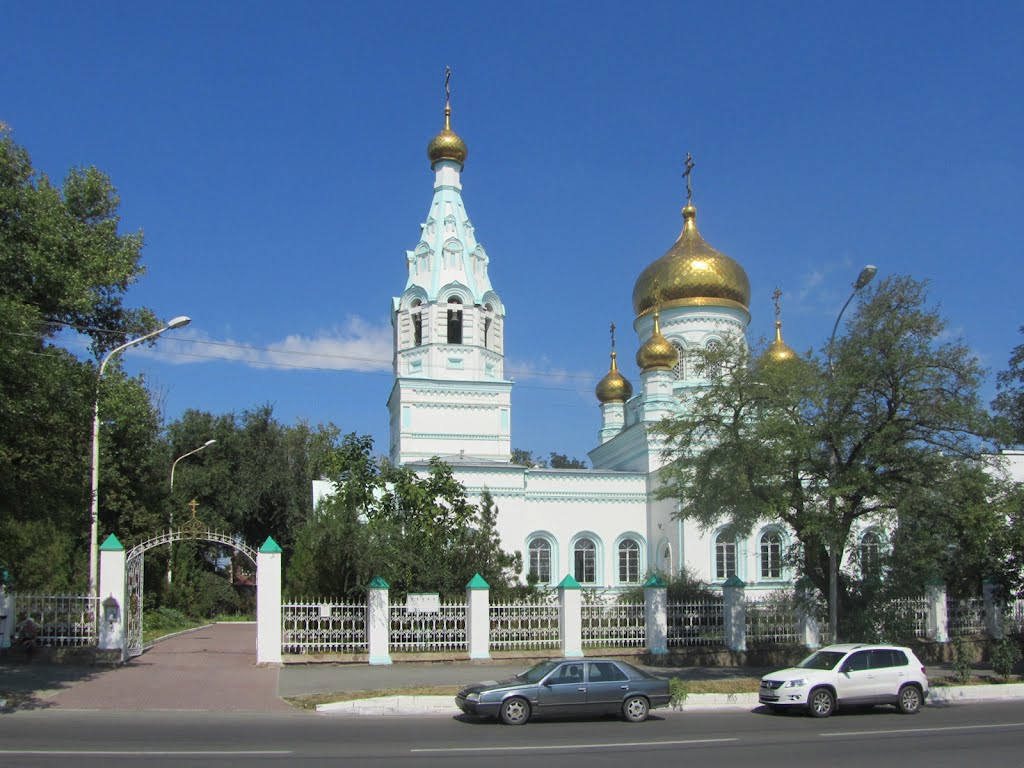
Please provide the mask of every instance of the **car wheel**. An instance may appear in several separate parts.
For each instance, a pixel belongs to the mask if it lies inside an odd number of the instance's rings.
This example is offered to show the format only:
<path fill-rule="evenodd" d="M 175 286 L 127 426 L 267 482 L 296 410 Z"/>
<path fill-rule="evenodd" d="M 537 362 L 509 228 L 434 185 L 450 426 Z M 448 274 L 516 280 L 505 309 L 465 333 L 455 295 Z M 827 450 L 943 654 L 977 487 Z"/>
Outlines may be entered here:
<path fill-rule="evenodd" d="M 503 723 L 507 725 L 520 725 L 524 724 L 529 720 L 530 714 L 530 710 L 529 703 L 524 699 L 518 697 L 514 697 L 503 702 L 500 711 L 500 718 Z"/>
<path fill-rule="evenodd" d="M 623 715 L 627 721 L 634 722 L 641 722 L 647 719 L 649 712 L 649 704 L 646 698 L 639 696 L 632 696 L 625 700 L 622 709 Z"/>
<path fill-rule="evenodd" d="M 828 717 L 833 713 L 835 705 L 835 698 L 831 691 L 826 688 L 817 688 L 812 691 L 808 700 L 808 711 L 814 717 Z"/>
<path fill-rule="evenodd" d="M 901 688 L 898 695 L 897 706 L 901 713 L 906 714 L 915 714 L 919 712 L 922 704 L 922 697 L 921 692 L 915 685 L 909 684 Z"/>

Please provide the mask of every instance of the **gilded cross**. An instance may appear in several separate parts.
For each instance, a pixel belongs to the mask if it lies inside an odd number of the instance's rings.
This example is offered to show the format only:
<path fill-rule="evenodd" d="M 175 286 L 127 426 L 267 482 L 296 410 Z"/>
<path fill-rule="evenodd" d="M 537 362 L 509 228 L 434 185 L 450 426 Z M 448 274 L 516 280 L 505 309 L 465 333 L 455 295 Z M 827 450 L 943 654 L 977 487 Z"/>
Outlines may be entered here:
<path fill-rule="evenodd" d="M 682 175 L 686 181 L 687 195 L 687 203 L 690 204 L 692 196 L 691 180 L 690 176 L 695 164 L 691 154 L 687 153 L 685 164 L 685 169 Z"/>
<path fill-rule="evenodd" d="M 192 499 L 187 506 L 191 507 L 193 521 L 197 520 L 196 519 L 196 511 L 199 505 L 198 501 L 196 499 Z"/>
<path fill-rule="evenodd" d="M 774 303 L 775 311 L 776 321 L 779 321 L 780 317 L 780 305 L 779 300 L 782 294 L 781 290 L 777 286 L 772 295 Z"/>

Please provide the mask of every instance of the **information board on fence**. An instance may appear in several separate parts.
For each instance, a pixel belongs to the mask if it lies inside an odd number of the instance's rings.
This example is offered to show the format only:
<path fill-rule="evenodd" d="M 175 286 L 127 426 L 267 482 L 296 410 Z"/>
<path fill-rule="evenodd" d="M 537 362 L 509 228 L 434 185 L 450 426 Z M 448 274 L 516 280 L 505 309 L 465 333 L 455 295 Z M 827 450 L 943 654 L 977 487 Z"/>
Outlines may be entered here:
<path fill-rule="evenodd" d="M 440 610 L 440 598 L 438 593 L 411 593 L 407 595 L 407 611 L 410 613 L 438 613 Z"/>

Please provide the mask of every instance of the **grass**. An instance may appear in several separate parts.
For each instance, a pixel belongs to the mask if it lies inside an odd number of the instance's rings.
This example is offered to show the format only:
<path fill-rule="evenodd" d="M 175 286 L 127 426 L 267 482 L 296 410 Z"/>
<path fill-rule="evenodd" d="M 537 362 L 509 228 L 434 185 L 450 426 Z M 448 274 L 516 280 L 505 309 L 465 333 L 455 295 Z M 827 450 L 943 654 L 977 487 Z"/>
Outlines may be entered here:
<path fill-rule="evenodd" d="M 962 681 L 955 676 L 948 676 L 940 678 L 930 678 L 929 682 L 931 687 L 964 686 L 997 685 L 1022 682 L 1022 676 L 1018 675 L 1013 675 L 1005 679 L 1001 677 L 990 675 L 978 676 L 972 675 L 966 681 Z"/>
<path fill-rule="evenodd" d="M 284 698 L 287 702 L 296 708 L 310 710 L 321 704 L 381 697 L 396 696 L 449 696 L 454 697 L 461 686 L 434 686 L 362 691 L 351 691 L 331 693 L 323 693 Z M 688 695 L 706 693 L 732 694 L 741 693 L 752 693 L 757 691 L 759 684 L 759 678 L 733 678 L 722 680 L 684 680 Z"/>

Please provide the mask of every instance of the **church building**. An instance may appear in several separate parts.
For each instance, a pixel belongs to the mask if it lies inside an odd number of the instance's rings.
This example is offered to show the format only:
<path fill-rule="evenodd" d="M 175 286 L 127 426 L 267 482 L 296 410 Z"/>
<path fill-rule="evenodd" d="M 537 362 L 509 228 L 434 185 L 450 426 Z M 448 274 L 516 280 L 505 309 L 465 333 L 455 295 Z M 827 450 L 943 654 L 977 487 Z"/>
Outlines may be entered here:
<path fill-rule="evenodd" d="M 477 237 L 463 198 L 462 177 L 468 154 L 467 144 L 451 129 L 451 101 L 446 102 L 443 128 L 428 145 L 428 155 L 434 175 L 433 197 L 414 249 L 406 252 L 407 283 L 392 303 L 394 383 L 388 400 L 391 462 L 417 468 L 436 456 L 449 463 L 473 502 L 487 489 L 498 507 L 498 529 L 504 548 L 524 553 L 524 574 L 534 573 L 541 584 L 555 586 L 569 573 L 583 586 L 614 590 L 639 585 L 649 572 L 678 573 L 684 566 L 709 583 L 721 583 L 735 574 L 755 593 L 792 582 L 783 558 L 789 533 L 772 523 L 739 538 L 729 528 L 704 532 L 694 523 L 674 519 L 675 501 L 655 498 L 663 459 L 654 424 L 681 409 L 680 394 L 705 382 L 693 361 L 695 351 L 744 341 L 749 319 L 750 285 L 741 263 L 710 246 L 698 230 L 687 165 L 687 197 L 679 239 L 638 275 L 632 294 L 637 363 L 642 373 L 636 389 L 617 369 L 614 326 L 609 370 L 596 387 L 600 416 L 597 447 L 588 453 L 593 469 L 532 468 L 511 464 L 512 386 L 504 371 L 505 306 L 488 274 L 489 256 Z M 766 354 L 783 359 L 794 355 L 784 343 L 776 321 L 776 341 Z"/>

